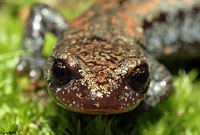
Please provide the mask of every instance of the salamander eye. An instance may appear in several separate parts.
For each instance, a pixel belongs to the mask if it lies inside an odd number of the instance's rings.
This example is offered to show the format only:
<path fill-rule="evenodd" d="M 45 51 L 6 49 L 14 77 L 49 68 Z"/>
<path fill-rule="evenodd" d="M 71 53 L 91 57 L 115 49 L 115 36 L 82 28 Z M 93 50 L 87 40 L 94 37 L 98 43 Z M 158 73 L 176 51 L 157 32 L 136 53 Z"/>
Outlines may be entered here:
<path fill-rule="evenodd" d="M 51 70 L 52 74 L 52 80 L 55 84 L 56 82 L 56 85 L 64 85 L 69 83 L 73 78 L 73 74 L 71 70 L 67 67 L 65 62 L 61 60 L 57 60 L 53 65 Z"/>
<path fill-rule="evenodd" d="M 137 67 L 132 71 L 128 77 L 128 81 L 127 82 L 129 87 L 133 90 L 137 92 L 143 92 L 147 90 L 149 82 L 149 76 L 148 65 L 146 64 L 142 64 L 144 65 L 141 65 Z"/>

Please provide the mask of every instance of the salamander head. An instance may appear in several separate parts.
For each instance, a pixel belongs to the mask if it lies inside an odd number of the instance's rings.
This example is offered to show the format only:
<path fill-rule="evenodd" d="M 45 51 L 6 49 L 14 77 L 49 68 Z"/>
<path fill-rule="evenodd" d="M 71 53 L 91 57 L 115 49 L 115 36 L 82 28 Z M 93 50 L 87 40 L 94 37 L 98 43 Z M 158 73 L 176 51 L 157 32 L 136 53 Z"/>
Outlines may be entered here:
<path fill-rule="evenodd" d="M 149 74 L 147 61 L 144 57 L 138 56 L 123 46 L 119 45 L 114 46 L 104 41 L 91 41 L 93 42 L 82 45 L 78 44 L 67 46 L 65 44 L 65 49 L 61 49 L 64 45 L 58 45 L 51 55 L 49 59 L 47 72 L 46 73 L 49 90 L 49 92 L 60 105 L 70 110 L 83 113 L 96 114 L 109 114 L 126 112 L 131 110 L 135 108 L 143 99 L 148 88 L 149 80 Z"/>

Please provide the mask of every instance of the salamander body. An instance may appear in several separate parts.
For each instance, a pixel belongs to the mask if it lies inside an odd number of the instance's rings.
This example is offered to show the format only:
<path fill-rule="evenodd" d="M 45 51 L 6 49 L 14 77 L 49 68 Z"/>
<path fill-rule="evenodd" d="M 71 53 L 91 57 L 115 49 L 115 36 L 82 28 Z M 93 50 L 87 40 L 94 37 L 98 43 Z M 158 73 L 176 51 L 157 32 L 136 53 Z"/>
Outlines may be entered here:
<path fill-rule="evenodd" d="M 143 108 L 149 108 L 155 106 L 170 95 L 173 90 L 173 84 L 172 77 L 169 71 L 161 64 L 156 60 L 167 59 L 190 59 L 200 57 L 198 52 L 200 49 L 199 43 L 200 29 L 199 25 L 200 17 L 200 1 L 196 0 L 97 0 L 92 6 L 76 19 L 69 24 L 60 13 L 48 6 L 43 4 L 37 4 L 32 7 L 31 13 L 24 36 L 23 45 L 23 50 L 30 50 L 33 54 L 26 56 L 22 56 L 17 68 L 17 72 L 24 72 L 25 69 L 30 69 L 30 76 L 33 83 L 37 82 L 41 74 L 43 68 L 46 67 L 46 72 L 45 74 L 50 95 L 54 98 L 57 103 L 66 109 L 82 113 L 97 114 L 108 114 L 128 112 L 139 106 Z M 44 42 L 44 36 L 47 31 L 54 33 L 58 38 L 57 43 L 48 59 L 47 66 L 45 61 L 41 54 L 42 47 Z M 184 55 L 189 55 L 187 58 Z"/>

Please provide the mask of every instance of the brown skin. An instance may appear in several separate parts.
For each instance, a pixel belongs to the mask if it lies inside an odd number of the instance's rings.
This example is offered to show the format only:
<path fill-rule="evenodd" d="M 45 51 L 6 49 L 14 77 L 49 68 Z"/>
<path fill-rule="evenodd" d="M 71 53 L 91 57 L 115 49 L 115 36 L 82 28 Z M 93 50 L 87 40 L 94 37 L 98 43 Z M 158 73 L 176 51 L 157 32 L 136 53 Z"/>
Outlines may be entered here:
<path fill-rule="evenodd" d="M 109 113 L 119 113 L 127 111 L 130 107 L 134 108 L 133 107 L 140 102 L 144 97 L 143 91 L 147 91 L 148 85 L 144 86 L 143 90 L 132 90 L 127 83 L 127 79 L 132 72 L 136 67 L 139 73 L 141 68 L 145 73 L 149 71 L 148 70 L 147 62 L 145 58 L 136 56 L 134 52 L 127 48 L 125 48 L 129 46 L 119 45 L 115 45 L 109 44 L 105 41 L 97 41 L 100 39 L 90 39 L 86 41 L 81 43 L 77 43 L 70 46 L 70 41 L 65 43 L 67 48 L 63 50 L 57 51 L 51 55 L 48 63 L 54 64 L 58 59 L 71 70 L 73 76 L 70 83 L 66 83 L 59 87 L 56 83 L 52 83 L 51 76 L 48 80 L 49 86 L 49 91 L 55 96 L 57 101 L 64 106 L 66 105 L 68 109 L 73 110 L 78 112 L 91 113 L 102 113 L 106 114 Z M 49 68 L 47 71 L 47 76 L 51 75 L 53 65 L 49 64 Z M 147 70 L 143 70 L 142 67 L 147 68 Z M 145 66 L 138 67 L 143 64 Z M 147 77 L 145 81 L 148 81 Z M 63 46 L 63 43 L 60 44 Z"/>
<path fill-rule="evenodd" d="M 126 112 L 132 110 L 140 104 L 144 108 L 148 108 L 156 105 L 169 96 L 173 90 L 173 83 L 172 78 L 168 70 L 161 64 L 154 59 L 164 57 L 165 58 L 169 57 L 175 53 L 178 55 L 181 53 L 182 49 L 177 49 L 174 52 L 168 48 L 179 45 L 174 41 L 179 41 L 179 35 L 170 45 L 166 42 L 163 42 L 158 45 L 151 41 L 156 41 L 152 35 L 157 34 L 158 30 L 154 30 L 154 23 L 162 24 L 164 33 L 168 33 L 168 27 L 175 25 L 167 20 L 168 15 L 176 16 L 173 21 L 183 22 L 186 18 L 177 18 L 179 10 L 191 10 L 197 2 L 195 0 L 185 1 L 170 0 L 161 2 L 157 0 L 149 0 L 145 1 L 137 0 L 98 0 L 90 8 L 68 26 L 64 18 L 55 10 L 45 5 L 41 4 L 35 5 L 32 9 L 32 13 L 26 31 L 24 40 L 23 49 L 33 51 L 32 56 L 23 56 L 17 67 L 17 72 L 23 72 L 27 67 L 35 74 L 31 74 L 32 82 L 37 82 L 40 75 L 38 74 L 45 65 L 44 59 L 40 56 L 43 42 L 36 42 L 40 39 L 43 40 L 45 32 L 49 31 L 53 33 L 58 37 L 58 41 L 49 58 L 47 63 L 46 74 L 46 78 L 49 92 L 58 104 L 67 109 L 78 112 L 93 114 L 109 114 Z M 40 26 L 39 31 L 35 26 L 35 24 Z M 178 2 L 183 8 L 179 9 Z M 162 18 L 163 13 L 167 14 Z M 158 55 L 153 52 L 160 52 Z M 36 18 L 40 15 L 41 19 Z M 188 14 L 194 14 L 193 11 Z M 188 54 L 194 55 L 188 51 Z M 163 36 L 159 39 L 166 38 Z M 200 50 L 200 46 L 196 47 Z M 31 41 L 26 43 L 29 39 Z M 197 15 L 199 11 L 195 13 Z"/>

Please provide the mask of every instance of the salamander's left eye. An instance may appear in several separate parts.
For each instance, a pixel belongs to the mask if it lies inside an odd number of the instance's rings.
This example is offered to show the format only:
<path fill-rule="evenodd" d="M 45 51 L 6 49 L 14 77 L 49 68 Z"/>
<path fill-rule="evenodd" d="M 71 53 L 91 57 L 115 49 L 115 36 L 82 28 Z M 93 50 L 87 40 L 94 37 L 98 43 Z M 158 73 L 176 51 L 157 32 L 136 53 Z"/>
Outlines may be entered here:
<path fill-rule="evenodd" d="M 142 64 L 144 65 L 141 65 L 135 68 L 130 74 L 127 79 L 128 79 L 127 82 L 128 86 L 132 88 L 131 89 L 137 92 L 144 92 L 146 89 L 147 91 L 147 89 L 149 82 L 149 76 L 148 65 L 146 64 Z"/>
<path fill-rule="evenodd" d="M 53 65 L 51 70 L 52 74 L 52 80 L 55 84 L 56 82 L 56 85 L 63 85 L 67 84 L 73 79 L 73 75 L 72 71 L 68 68 L 65 62 L 61 60 L 57 60 Z"/>

